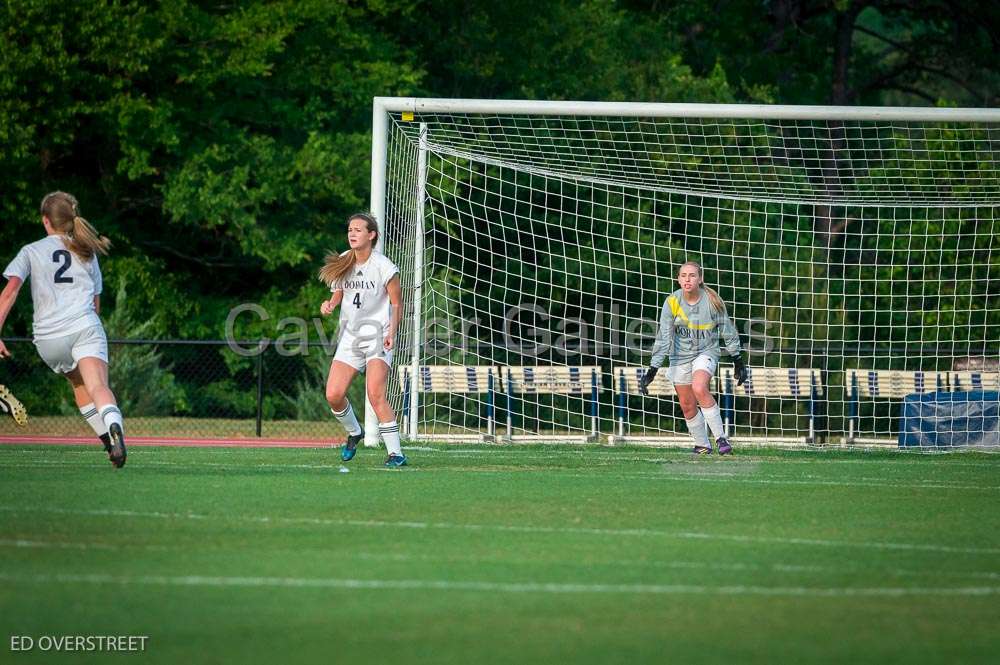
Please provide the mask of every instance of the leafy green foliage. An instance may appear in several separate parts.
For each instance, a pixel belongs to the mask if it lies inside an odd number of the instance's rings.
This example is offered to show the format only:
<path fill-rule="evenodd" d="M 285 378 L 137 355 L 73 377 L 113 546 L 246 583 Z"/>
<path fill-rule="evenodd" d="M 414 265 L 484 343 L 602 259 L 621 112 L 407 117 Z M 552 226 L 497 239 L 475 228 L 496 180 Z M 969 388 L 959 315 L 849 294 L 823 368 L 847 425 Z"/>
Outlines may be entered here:
<path fill-rule="evenodd" d="M 84 214 L 115 242 L 115 257 L 132 257 L 134 261 L 108 265 L 131 279 L 168 282 L 169 288 L 133 289 L 136 305 L 180 314 L 157 319 L 156 334 L 187 337 L 221 337 L 226 312 L 238 301 L 251 300 L 277 283 L 285 297 L 293 296 L 312 276 L 325 250 L 342 242 L 340 222 L 349 211 L 366 207 L 372 95 L 412 93 L 421 72 L 387 34 L 377 31 L 364 17 L 370 8 L 325 2 L 253 2 L 227 12 L 184 0 L 159 3 L 60 3 L 37 0 L 10 3 L 0 19 L 0 31 L 8 37 L 0 46 L 0 179 L 6 195 L 0 205 L 0 241 L 13 248 L 39 234 L 34 210 L 44 192 L 58 187 L 78 194 Z M 387 18 L 395 11 L 379 4 L 378 14 Z M 23 309 L 15 323 L 27 322 Z"/>
<path fill-rule="evenodd" d="M 269 300 L 277 320 L 294 312 L 318 292 L 312 278 L 326 250 L 342 245 L 340 222 L 349 211 L 367 207 L 370 101 L 373 95 L 428 94 L 442 96 L 672 101 L 822 101 L 829 81 L 828 50 L 834 18 L 857 3 L 730 3 L 721 15 L 713 3 L 695 2 L 666 6 L 659 2 L 597 0 L 548 2 L 471 0 L 459 11 L 447 0 L 370 0 L 356 3 L 286 0 L 220 5 L 182 0 L 113 3 L 13 0 L 0 16 L 0 200 L 0 244 L 11 249 L 38 236 L 36 205 L 46 190 L 72 190 L 81 200 L 84 214 L 116 243 L 107 271 L 127 277 L 136 306 L 153 314 L 155 336 L 221 337 L 226 313 L 238 302 Z M 920 71 L 922 90 L 936 99 L 963 101 L 958 69 L 933 79 L 948 58 L 963 65 L 970 81 L 988 81 L 997 72 L 988 37 L 995 11 L 980 13 L 978 25 L 965 13 L 928 2 L 870 4 L 856 17 L 856 72 L 868 71 L 878 49 L 871 43 L 896 44 L 881 65 L 890 68 L 922 38 L 938 63 L 906 60 L 906 72 Z M 28 311 L 19 307 L 10 325 L 26 333 Z M 941 46 L 956 30 L 967 30 L 951 51 Z"/>

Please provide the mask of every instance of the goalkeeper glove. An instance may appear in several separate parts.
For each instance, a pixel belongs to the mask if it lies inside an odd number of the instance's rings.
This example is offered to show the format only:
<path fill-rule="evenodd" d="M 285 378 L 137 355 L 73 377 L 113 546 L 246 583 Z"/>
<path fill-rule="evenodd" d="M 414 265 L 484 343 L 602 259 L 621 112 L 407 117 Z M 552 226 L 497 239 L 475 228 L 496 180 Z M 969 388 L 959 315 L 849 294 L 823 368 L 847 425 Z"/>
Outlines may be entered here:
<path fill-rule="evenodd" d="M 647 388 L 653 381 L 659 368 L 653 367 L 649 367 L 645 374 L 639 382 L 639 392 L 644 395 L 649 395 Z"/>
<path fill-rule="evenodd" d="M 734 376 L 737 381 L 737 386 L 743 385 L 749 377 L 748 367 L 743 363 L 740 353 L 732 357 L 734 365 Z"/>

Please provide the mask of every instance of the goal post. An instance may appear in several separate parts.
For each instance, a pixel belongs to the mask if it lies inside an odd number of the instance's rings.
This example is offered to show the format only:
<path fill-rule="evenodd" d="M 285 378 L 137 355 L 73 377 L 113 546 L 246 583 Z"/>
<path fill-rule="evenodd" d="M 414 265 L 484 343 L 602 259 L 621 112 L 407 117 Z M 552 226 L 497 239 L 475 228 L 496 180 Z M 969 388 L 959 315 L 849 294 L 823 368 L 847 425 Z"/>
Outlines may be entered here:
<path fill-rule="evenodd" d="M 730 433 L 737 441 L 769 443 L 903 443 L 911 411 L 907 396 L 921 395 L 921 409 L 938 395 L 961 392 L 967 399 L 947 403 L 988 406 L 996 397 L 1000 352 L 1000 109 L 969 109 L 560 102 L 376 98 L 373 107 L 371 207 L 379 222 L 384 250 L 400 267 L 405 304 L 390 381 L 390 400 L 410 440 L 476 440 L 672 442 L 685 445 L 689 437 L 670 384 L 647 398 L 629 378 L 647 362 L 664 297 L 676 289 L 676 270 L 684 260 L 698 260 L 738 329 L 751 372 L 751 383 L 736 387 L 725 357 L 712 383 Z M 955 446 L 994 447 L 989 415 L 970 419 L 954 410 Z M 374 445 L 377 426 L 368 415 L 368 444 Z M 445 369 L 466 367 L 462 377 Z"/>

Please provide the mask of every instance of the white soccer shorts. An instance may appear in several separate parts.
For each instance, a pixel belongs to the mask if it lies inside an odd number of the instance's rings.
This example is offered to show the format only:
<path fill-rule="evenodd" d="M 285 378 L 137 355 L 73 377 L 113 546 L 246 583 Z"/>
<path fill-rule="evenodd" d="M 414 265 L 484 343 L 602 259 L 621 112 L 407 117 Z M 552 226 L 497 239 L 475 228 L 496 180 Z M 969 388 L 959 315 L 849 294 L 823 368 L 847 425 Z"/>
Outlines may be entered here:
<path fill-rule="evenodd" d="M 386 352 L 383 347 L 384 335 L 368 335 L 356 336 L 345 332 L 338 344 L 334 359 L 349 365 L 358 371 L 364 373 L 368 363 L 374 360 L 379 360 L 391 367 L 393 351 Z"/>
<path fill-rule="evenodd" d="M 669 377 L 672 383 L 676 385 L 690 385 L 693 380 L 693 372 L 697 370 L 702 370 L 708 372 L 710 376 L 714 376 L 718 361 L 707 354 L 701 354 L 691 361 L 669 366 Z"/>
<path fill-rule="evenodd" d="M 56 373 L 65 374 L 74 370 L 82 358 L 93 357 L 108 363 L 108 345 L 105 331 L 101 325 L 95 325 L 62 337 L 34 341 L 36 348 L 43 361 Z"/>

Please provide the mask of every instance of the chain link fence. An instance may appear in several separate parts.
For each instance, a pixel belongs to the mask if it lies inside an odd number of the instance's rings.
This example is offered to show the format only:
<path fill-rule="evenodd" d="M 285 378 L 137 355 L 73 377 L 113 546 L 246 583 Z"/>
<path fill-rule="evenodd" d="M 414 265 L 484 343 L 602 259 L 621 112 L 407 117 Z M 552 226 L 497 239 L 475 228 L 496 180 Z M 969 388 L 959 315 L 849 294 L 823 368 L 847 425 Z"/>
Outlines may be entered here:
<path fill-rule="evenodd" d="M 110 339 L 109 383 L 121 406 L 130 436 L 178 439 L 272 439 L 341 442 L 346 433 L 331 413 L 325 399 L 325 384 L 334 348 L 318 342 L 302 342 L 292 347 L 248 341 L 233 342 L 242 352 L 224 341 Z M 0 383 L 8 386 L 29 412 L 28 425 L 20 428 L 9 418 L 0 418 L 0 436 L 93 438 L 93 432 L 81 417 L 66 379 L 46 367 L 28 338 L 4 338 L 13 358 L 0 361 Z M 824 390 L 816 405 L 815 432 L 822 441 L 837 442 L 847 435 L 852 417 L 856 435 L 894 441 L 898 434 L 900 400 L 858 399 L 852 412 L 844 377 L 847 363 L 839 364 L 846 350 L 836 349 L 823 377 Z M 768 438 L 787 431 L 806 432 L 810 415 L 803 400 L 738 397 L 734 402 L 737 436 Z M 623 406 L 626 428 L 664 428 L 684 432 L 676 399 L 641 400 L 631 395 L 622 406 L 616 402 L 609 367 L 602 374 L 598 411 L 602 435 L 610 434 Z M 454 427 L 485 431 L 485 405 L 466 403 L 466 395 L 426 394 L 421 398 L 421 435 L 452 433 Z M 545 402 L 545 396 L 518 394 L 514 427 L 543 434 L 539 424 L 552 419 L 553 405 Z M 933 355 L 934 364 L 916 349 L 907 354 L 914 366 L 926 371 L 966 369 L 961 360 L 989 361 L 969 366 L 996 373 L 995 359 L 983 357 L 944 360 Z M 392 371 L 387 392 L 400 424 L 405 426 L 408 414 L 399 383 L 399 372 Z M 468 357 L 449 346 L 442 356 L 427 355 L 427 363 L 472 364 L 485 353 L 482 349 Z M 361 421 L 364 417 L 364 379 L 356 377 L 347 394 Z M 587 418 L 584 402 L 561 407 L 559 417 Z M 497 397 L 498 420 L 506 417 L 507 402 Z M 890 358 L 881 363 L 867 362 L 859 365 L 884 369 Z M 793 367 L 799 359 L 792 355 L 779 365 Z"/>
<path fill-rule="evenodd" d="M 305 345 L 292 354 L 271 344 L 250 356 L 238 353 L 224 341 L 140 340 L 109 339 L 109 383 L 125 415 L 129 436 L 184 438 L 256 438 L 337 441 L 346 435 L 331 413 L 325 399 L 325 384 L 333 351 L 319 343 Z M 27 427 L 17 427 L 10 418 L 0 419 L 0 435 L 92 437 L 93 433 L 81 417 L 66 379 L 50 370 L 39 357 L 29 338 L 4 338 L 13 357 L 0 362 L 0 383 L 8 386 L 29 412 Z M 364 378 L 353 381 L 348 397 L 363 420 Z M 240 342 L 240 348 L 254 349 L 257 342 Z"/>

